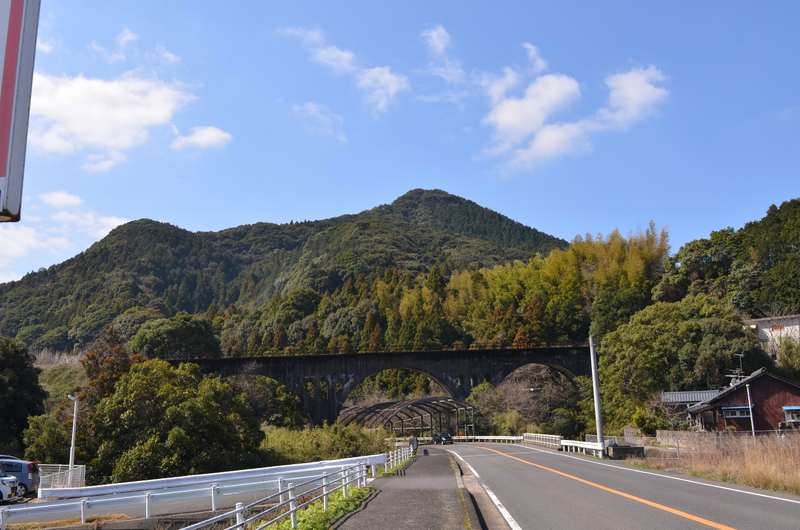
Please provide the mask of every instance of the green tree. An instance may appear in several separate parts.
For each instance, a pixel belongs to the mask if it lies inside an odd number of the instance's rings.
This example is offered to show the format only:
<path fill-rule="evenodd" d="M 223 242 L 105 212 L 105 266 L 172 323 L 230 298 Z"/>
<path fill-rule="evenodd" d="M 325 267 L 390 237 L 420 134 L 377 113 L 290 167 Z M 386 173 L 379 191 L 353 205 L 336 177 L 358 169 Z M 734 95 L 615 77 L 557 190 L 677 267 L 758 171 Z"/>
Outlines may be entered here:
<path fill-rule="evenodd" d="M 771 361 L 760 349 L 756 338 L 751 331 L 745 328 L 733 308 L 711 296 L 689 296 L 678 302 L 654 304 L 635 314 L 630 321 L 603 337 L 599 358 L 605 417 L 610 430 L 620 430 L 631 421 L 638 408 L 647 406 L 648 400 L 661 391 L 719 388 L 726 383 L 725 372 L 738 366 L 737 355 L 742 355 L 745 369 L 750 370 L 771 365 Z"/>
<path fill-rule="evenodd" d="M 800 340 L 792 337 L 782 337 L 779 341 L 778 366 L 791 378 L 800 380 Z"/>
<path fill-rule="evenodd" d="M 260 422 L 274 427 L 297 427 L 305 423 L 305 418 L 300 400 L 295 394 L 288 390 L 286 386 L 271 378 L 264 376 L 242 376 L 234 378 L 231 382 L 236 390 L 244 394 L 249 405 Z"/>
<path fill-rule="evenodd" d="M 94 416 L 94 428 L 100 444 L 95 458 L 91 464 L 102 480 L 121 481 L 220 471 L 260 464 L 260 455 L 257 450 L 263 435 L 259 429 L 258 421 L 243 394 L 236 392 L 231 385 L 216 377 L 202 377 L 196 365 L 183 364 L 176 368 L 161 360 L 150 360 L 133 366 L 116 384 L 114 393 L 102 400 L 97 406 Z"/>
<path fill-rule="evenodd" d="M 17 451 L 21 446 L 23 432 L 27 425 L 29 416 L 42 414 L 44 410 L 44 401 L 47 396 L 38 381 L 39 371 L 34 365 L 34 359 L 23 344 L 15 340 L 0 336 L 0 419 L 0 448 L 10 451 Z"/>
<path fill-rule="evenodd" d="M 196 357 L 217 357 L 221 354 L 220 346 L 210 322 L 203 318 L 195 317 L 186 313 L 179 313 L 170 318 L 151 320 L 144 323 L 129 343 L 130 350 L 148 357 L 179 359 L 184 359 Z"/>

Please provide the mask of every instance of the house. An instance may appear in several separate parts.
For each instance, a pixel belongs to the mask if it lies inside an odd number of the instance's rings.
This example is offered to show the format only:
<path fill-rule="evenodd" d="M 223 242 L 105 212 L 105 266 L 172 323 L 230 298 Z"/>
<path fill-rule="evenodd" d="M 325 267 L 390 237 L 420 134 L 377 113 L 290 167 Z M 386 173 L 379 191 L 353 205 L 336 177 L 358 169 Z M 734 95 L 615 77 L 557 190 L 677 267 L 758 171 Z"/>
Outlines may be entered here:
<path fill-rule="evenodd" d="M 760 343 L 763 350 L 769 354 L 776 361 L 779 353 L 779 342 L 781 338 L 792 338 L 796 340 L 800 340 L 800 314 L 745 320 L 744 324 L 756 331 Z"/>
<path fill-rule="evenodd" d="M 800 384 L 769 372 L 762 368 L 747 377 L 741 379 L 719 392 L 716 396 L 689 407 L 688 412 L 692 424 L 700 430 L 713 431 L 733 430 L 738 431 L 749 431 L 752 427 L 757 431 L 775 430 L 800 427 Z"/>

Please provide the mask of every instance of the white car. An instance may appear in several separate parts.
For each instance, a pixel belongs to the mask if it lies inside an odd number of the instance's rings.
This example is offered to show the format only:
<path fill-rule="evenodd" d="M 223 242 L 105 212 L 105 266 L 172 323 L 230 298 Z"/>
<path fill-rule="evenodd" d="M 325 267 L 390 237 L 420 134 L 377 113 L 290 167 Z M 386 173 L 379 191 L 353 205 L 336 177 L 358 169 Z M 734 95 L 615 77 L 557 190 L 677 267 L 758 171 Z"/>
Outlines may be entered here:
<path fill-rule="evenodd" d="M 16 499 L 18 496 L 18 480 L 14 477 L 9 475 L 0 476 L 0 502 L 5 502 Z"/>

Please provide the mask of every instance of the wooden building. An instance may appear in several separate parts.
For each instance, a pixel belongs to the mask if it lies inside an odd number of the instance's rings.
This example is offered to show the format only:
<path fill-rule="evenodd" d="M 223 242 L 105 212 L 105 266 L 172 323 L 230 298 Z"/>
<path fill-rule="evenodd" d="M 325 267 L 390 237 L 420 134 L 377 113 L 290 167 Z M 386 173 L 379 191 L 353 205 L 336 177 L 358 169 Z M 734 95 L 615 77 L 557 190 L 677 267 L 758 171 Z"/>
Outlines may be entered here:
<path fill-rule="evenodd" d="M 752 428 L 757 431 L 765 431 L 800 427 L 800 384 L 769 372 L 762 368 L 724 389 L 712 398 L 689 407 L 688 411 L 690 419 L 694 426 L 700 430 L 713 431 L 733 430 L 738 431 L 748 431 Z"/>

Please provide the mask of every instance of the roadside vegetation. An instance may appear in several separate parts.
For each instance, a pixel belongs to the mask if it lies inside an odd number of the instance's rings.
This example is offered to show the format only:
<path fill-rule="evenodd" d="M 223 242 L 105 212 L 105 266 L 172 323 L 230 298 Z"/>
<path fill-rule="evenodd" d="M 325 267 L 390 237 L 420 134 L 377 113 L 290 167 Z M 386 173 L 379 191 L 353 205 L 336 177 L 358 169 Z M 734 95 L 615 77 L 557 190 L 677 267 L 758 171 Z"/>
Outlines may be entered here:
<path fill-rule="evenodd" d="M 330 495 L 329 499 L 328 510 L 324 512 L 322 500 L 313 503 L 306 508 L 298 512 L 297 521 L 297 528 L 304 530 L 327 530 L 341 518 L 359 508 L 375 490 L 370 487 L 348 487 L 348 496 L 344 497 L 340 490 Z M 278 530 L 291 530 L 291 522 L 287 516 L 284 520 L 272 527 Z M 251 529 L 257 528 L 258 524 L 254 524 Z"/>
<path fill-rule="evenodd" d="M 700 477 L 734 483 L 757 488 L 789 492 L 800 496 L 800 468 L 796 465 L 800 460 L 800 435 L 789 435 L 783 437 L 770 435 L 753 438 L 745 435 L 738 436 L 728 435 L 700 443 L 694 451 L 682 451 L 679 456 L 671 458 L 650 457 L 633 461 L 635 464 L 654 469 L 684 472 Z"/>
<path fill-rule="evenodd" d="M 265 439 L 260 446 L 272 461 L 283 464 L 299 463 L 325 459 L 337 459 L 363 455 L 381 453 L 387 451 L 386 439 L 392 435 L 384 429 L 367 429 L 354 424 L 344 425 L 337 423 L 320 427 L 306 427 L 299 429 L 276 427 L 267 429 Z"/>

